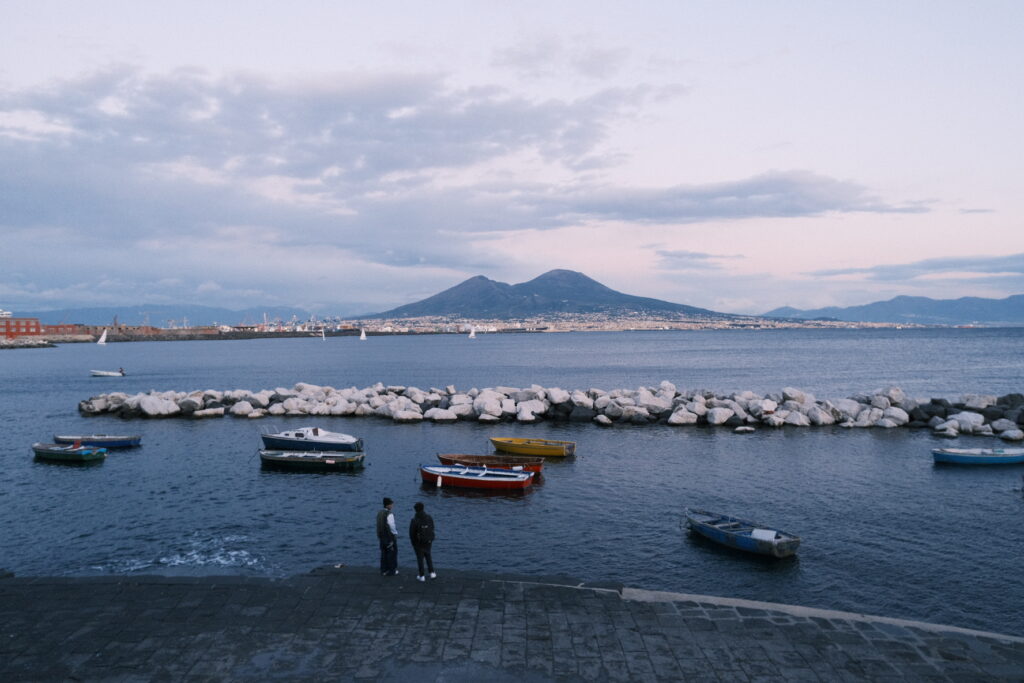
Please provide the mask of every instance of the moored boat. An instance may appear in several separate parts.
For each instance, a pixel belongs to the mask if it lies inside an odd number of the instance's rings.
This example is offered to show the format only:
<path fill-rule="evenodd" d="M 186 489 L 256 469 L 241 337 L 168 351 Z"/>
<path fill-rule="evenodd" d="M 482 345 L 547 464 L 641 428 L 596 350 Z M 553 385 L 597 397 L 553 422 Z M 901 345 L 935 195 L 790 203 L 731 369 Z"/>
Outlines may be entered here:
<path fill-rule="evenodd" d="M 141 435 L 118 435 L 92 434 L 90 435 L 54 435 L 54 442 L 58 444 L 73 444 L 108 448 L 123 448 L 139 446 L 141 443 Z"/>
<path fill-rule="evenodd" d="M 126 375 L 126 374 L 123 368 L 116 371 L 96 370 L 91 370 L 91 376 L 96 377 L 121 377 Z"/>
<path fill-rule="evenodd" d="M 90 462 L 103 460 L 107 455 L 107 449 L 101 447 L 85 446 L 70 444 L 56 444 L 34 443 L 31 448 L 37 458 L 47 460 L 72 463 Z"/>
<path fill-rule="evenodd" d="M 505 455 L 442 454 L 441 454 L 437 454 L 438 459 L 442 465 L 461 465 L 523 471 L 542 472 L 544 461 L 541 457 Z"/>
<path fill-rule="evenodd" d="M 795 553 L 801 541 L 798 536 L 754 522 L 703 510 L 687 508 L 685 512 L 686 523 L 690 530 L 718 543 L 743 551 L 780 558 L 791 556 Z"/>
<path fill-rule="evenodd" d="M 493 437 L 489 440 L 494 448 L 499 451 L 513 454 L 549 457 L 571 456 L 575 454 L 576 442 L 544 439 L 529 438 Z"/>
<path fill-rule="evenodd" d="M 321 451 L 360 452 L 364 451 L 362 439 L 347 434 L 333 432 L 316 427 L 305 427 L 297 429 L 268 434 L 261 434 L 261 438 L 266 448 L 272 450 L 297 451 Z"/>
<path fill-rule="evenodd" d="M 365 453 L 361 452 L 300 451 L 260 450 L 261 465 L 269 467 L 301 471 L 350 471 L 363 468 Z"/>
<path fill-rule="evenodd" d="M 1024 463 L 1024 448 L 989 449 L 985 448 L 970 448 L 966 449 L 950 448 L 932 449 L 934 463 L 951 464 L 979 465 L 990 464 L 1015 464 Z"/>
<path fill-rule="evenodd" d="M 533 483 L 535 473 L 527 471 L 517 471 L 457 465 L 421 465 L 420 470 L 422 480 L 426 483 L 431 483 L 441 486 L 497 490 L 510 490 L 525 489 Z"/>

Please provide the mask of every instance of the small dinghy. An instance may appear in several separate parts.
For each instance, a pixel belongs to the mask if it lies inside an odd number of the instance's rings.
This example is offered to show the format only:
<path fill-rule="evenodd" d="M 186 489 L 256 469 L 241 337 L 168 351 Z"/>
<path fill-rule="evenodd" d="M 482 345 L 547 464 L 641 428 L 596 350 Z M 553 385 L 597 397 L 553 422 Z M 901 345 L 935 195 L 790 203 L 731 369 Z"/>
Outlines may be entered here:
<path fill-rule="evenodd" d="M 115 371 L 97 370 L 91 370 L 90 372 L 92 377 L 122 377 L 126 375 L 124 369 L 120 369 Z"/>
<path fill-rule="evenodd" d="M 296 451 L 320 451 L 359 452 L 363 451 L 363 440 L 347 434 L 333 432 L 317 427 L 304 427 L 298 429 L 269 434 L 262 434 L 261 437 L 265 447 L 271 450 Z"/>
<path fill-rule="evenodd" d="M 540 473 L 543 469 L 544 459 L 540 457 L 505 455 L 481 455 L 459 454 L 437 454 L 438 459 L 442 465 L 459 465 L 494 468 L 518 471 L 528 471 Z"/>
<path fill-rule="evenodd" d="M 117 435 L 94 434 L 90 435 L 54 435 L 54 441 L 58 444 L 74 444 L 78 445 L 111 448 L 122 448 L 135 447 L 141 444 L 141 435 Z"/>
<path fill-rule="evenodd" d="M 507 453 L 547 457 L 570 456 L 575 454 L 575 442 L 543 439 L 500 437 L 494 437 L 489 439 L 496 450 Z"/>
<path fill-rule="evenodd" d="M 1009 464 L 1015 464 L 1024 463 L 1024 448 L 990 449 L 982 448 L 959 449 L 955 448 L 942 448 L 932 450 L 934 463 L 974 465 Z"/>
<path fill-rule="evenodd" d="M 363 468 L 365 453 L 361 452 L 298 451 L 260 450 L 261 464 L 266 467 L 299 471 L 350 471 Z"/>
<path fill-rule="evenodd" d="M 439 487 L 444 486 L 493 490 L 524 489 L 531 485 L 535 476 L 535 472 L 516 471 L 456 465 L 422 465 L 420 469 L 422 480 L 426 483 L 432 483 Z"/>
<path fill-rule="evenodd" d="M 801 539 L 797 536 L 753 522 L 703 510 L 687 508 L 685 512 L 686 524 L 690 530 L 718 543 L 743 551 L 782 558 L 793 555 L 800 544 Z"/>
<path fill-rule="evenodd" d="M 36 443 L 31 446 L 36 458 L 45 460 L 70 463 L 81 463 L 97 461 L 101 461 L 107 457 L 107 448 L 69 444 L 56 444 Z"/>

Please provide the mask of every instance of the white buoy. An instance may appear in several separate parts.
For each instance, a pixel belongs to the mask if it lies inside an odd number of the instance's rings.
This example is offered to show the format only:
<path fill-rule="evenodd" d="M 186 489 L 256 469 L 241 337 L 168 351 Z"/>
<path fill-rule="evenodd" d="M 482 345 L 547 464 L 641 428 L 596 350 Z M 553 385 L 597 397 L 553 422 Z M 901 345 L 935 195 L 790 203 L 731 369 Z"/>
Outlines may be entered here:
<path fill-rule="evenodd" d="M 436 481 L 436 487 L 440 488 L 442 485 L 442 478 L 439 474 Z"/>

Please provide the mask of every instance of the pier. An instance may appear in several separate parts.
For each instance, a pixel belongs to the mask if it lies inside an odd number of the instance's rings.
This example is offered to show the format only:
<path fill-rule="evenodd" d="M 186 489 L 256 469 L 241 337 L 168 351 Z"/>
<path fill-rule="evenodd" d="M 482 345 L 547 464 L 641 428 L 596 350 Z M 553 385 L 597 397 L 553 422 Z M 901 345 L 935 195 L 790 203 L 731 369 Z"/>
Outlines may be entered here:
<path fill-rule="evenodd" d="M 147 575 L 64 578 L 0 577 L 0 678 L 9 681 L 285 680 L 494 681 L 821 680 L 1020 680 L 1024 675 L 1024 638 L 896 619 L 715 597 L 652 592 L 615 585 L 589 585 L 568 577 L 530 577 L 439 569 L 439 578 L 421 584 L 403 568 L 397 577 L 381 577 L 376 569 L 331 566 L 283 579 L 229 576 L 177 577 Z"/>

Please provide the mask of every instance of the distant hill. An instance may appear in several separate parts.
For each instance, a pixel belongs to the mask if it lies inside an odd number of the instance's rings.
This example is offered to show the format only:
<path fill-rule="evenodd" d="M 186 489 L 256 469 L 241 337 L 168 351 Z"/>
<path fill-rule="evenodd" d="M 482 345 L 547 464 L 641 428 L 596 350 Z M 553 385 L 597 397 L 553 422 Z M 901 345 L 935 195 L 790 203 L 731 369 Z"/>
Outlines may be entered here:
<path fill-rule="evenodd" d="M 180 327 L 186 318 L 189 326 L 204 326 L 216 323 L 230 325 L 262 323 L 265 314 L 271 321 L 277 318 L 288 322 L 294 314 L 300 321 L 310 318 L 310 313 L 299 308 L 283 307 L 253 308 L 242 310 L 235 310 L 197 305 L 142 305 L 63 309 L 50 311 L 14 311 L 14 315 L 21 317 L 35 317 L 45 324 L 76 323 L 88 325 L 101 325 L 110 324 L 116 315 L 119 323 L 131 325 L 142 325 L 147 321 L 155 327 L 168 327 L 171 320 Z"/>
<path fill-rule="evenodd" d="M 777 308 L 762 315 L 766 317 L 810 319 L 830 318 L 853 322 L 866 322 L 905 323 L 935 325 L 961 325 L 976 324 L 992 326 L 1015 326 L 1024 325 L 1024 295 L 1016 295 L 1001 299 L 992 299 L 973 297 L 939 300 L 923 297 L 899 296 L 889 300 L 860 306 L 844 307 L 831 307 L 809 310 L 802 310 L 789 307 Z"/>
<path fill-rule="evenodd" d="M 530 281 L 513 285 L 495 281 L 481 275 L 474 277 L 428 298 L 383 312 L 364 316 L 368 318 L 407 318 L 429 316 L 445 316 L 467 318 L 509 319 L 561 313 L 600 313 L 622 315 L 641 313 L 670 313 L 702 317 L 727 318 L 732 316 L 700 308 L 649 298 L 628 295 L 615 291 L 579 272 L 558 269 L 547 272 Z"/>

